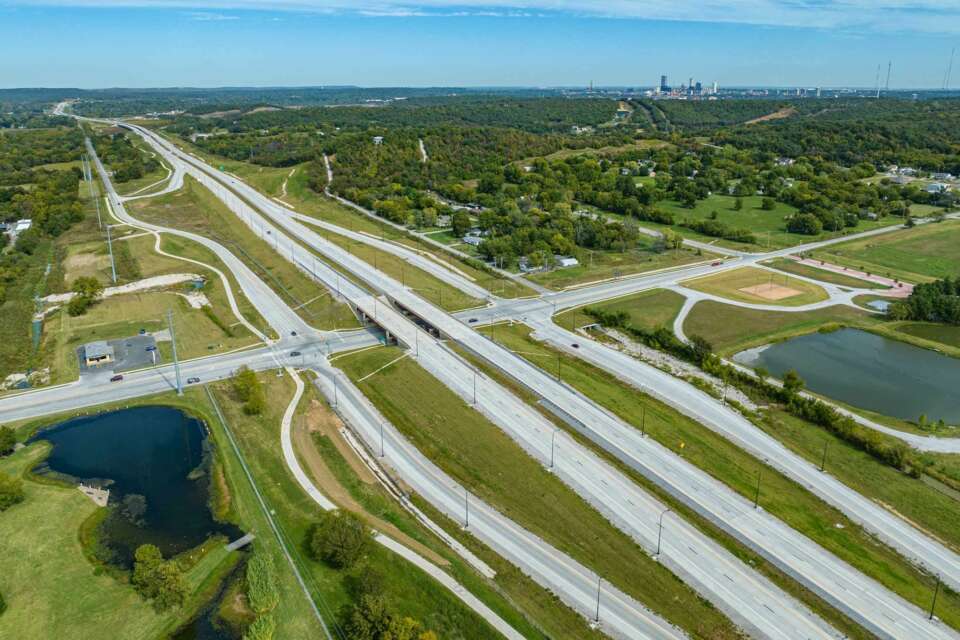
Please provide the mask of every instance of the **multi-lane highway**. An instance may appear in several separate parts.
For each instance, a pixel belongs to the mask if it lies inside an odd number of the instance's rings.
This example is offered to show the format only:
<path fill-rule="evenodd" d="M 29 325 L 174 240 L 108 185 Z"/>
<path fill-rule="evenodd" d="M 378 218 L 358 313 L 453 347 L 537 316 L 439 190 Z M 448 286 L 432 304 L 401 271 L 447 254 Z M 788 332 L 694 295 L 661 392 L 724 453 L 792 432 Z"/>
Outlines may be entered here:
<path fill-rule="evenodd" d="M 583 424 L 585 433 L 752 547 L 878 635 L 894 638 L 914 633 L 931 637 L 955 637 L 952 631 L 926 620 L 924 613 L 858 572 L 766 513 L 753 509 L 749 502 L 668 451 L 643 438 L 628 426 L 508 351 L 488 341 L 362 261 L 319 236 L 288 215 L 271 215 L 268 207 L 261 208 L 262 195 L 240 182 L 229 186 L 262 211 L 290 235 L 346 268 L 441 330 L 528 386 Z M 270 225 L 271 232 L 281 232 L 229 191 L 214 170 L 191 158 L 184 158 L 206 176 L 199 178 L 210 186 L 250 226 Z M 379 311 L 369 294 L 354 298 L 345 291 L 346 297 L 410 345 L 415 338 L 416 328 L 381 303 Z M 431 367 L 429 357 L 420 361 L 437 375 L 442 366 Z M 164 141 L 156 145 L 174 154 L 179 153 Z M 297 247 L 291 244 L 291 253 L 296 261 Z M 492 401 L 485 397 L 480 406 L 485 407 Z M 926 537 L 914 530 L 914 539 Z M 503 395 L 499 401 L 515 402 Z M 470 379 L 470 373 L 459 378 Z"/>

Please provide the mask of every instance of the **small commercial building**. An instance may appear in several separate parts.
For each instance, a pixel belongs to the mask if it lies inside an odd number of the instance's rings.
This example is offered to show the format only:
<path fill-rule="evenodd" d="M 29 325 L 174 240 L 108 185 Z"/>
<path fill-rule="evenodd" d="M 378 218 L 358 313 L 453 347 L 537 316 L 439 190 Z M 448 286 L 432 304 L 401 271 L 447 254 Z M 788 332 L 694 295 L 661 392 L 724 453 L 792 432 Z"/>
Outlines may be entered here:
<path fill-rule="evenodd" d="M 555 257 L 558 267 L 563 268 L 574 267 L 579 265 L 579 262 L 577 258 L 568 256 L 557 256 Z"/>
<path fill-rule="evenodd" d="M 84 359 L 87 367 L 99 367 L 113 362 L 115 358 L 114 348 L 105 341 L 97 341 L 88 343 L 84 347 Z"/>

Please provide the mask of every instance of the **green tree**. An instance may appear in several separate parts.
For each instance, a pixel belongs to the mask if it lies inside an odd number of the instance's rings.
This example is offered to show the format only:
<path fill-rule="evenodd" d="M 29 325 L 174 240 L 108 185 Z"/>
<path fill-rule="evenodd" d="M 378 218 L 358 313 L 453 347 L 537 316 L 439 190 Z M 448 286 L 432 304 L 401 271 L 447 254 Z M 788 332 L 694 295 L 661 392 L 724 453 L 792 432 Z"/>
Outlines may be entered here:
<path fill-rule="evenodd" d="M 802 213 L 791 216 L 787 223 L 787 230 L 792 233 L 807 235 L 819 235 L 823 229 L 823 223 L 815 215 L 807 213 Z"/>
<path fill-rule="evenodd" d="M 84 296 L 94 300 L 102 293 L 103 287 L 101 283 L 95 277 L 87 276 L 77 277 L 73 282 L 72 289 L 78 296 Z"/>
<path fill-rule="evenodd" d="M 702 365 L 709 359 L 713 352 L 712 345 L 703 337 L 696 335 L 690 335 L 690 345 L 693 357 L 698 364 Z"/>
<path fill-rule="evenodd" d="M 782 382 L 783 388 L 789 396 L 795 395 L 802 390 L 805 384 L 803 380 L 795 370 L 791 369 L 784 374 Z"/>
<path fill-rule="evenodd" d="M 5 600 L 1 592 L 0 594 L 0 615 L 1 615 L 6 611 L 7 607 Z"/>
<path fill-rule="evenodd" d="M 761 209 L 765 211 L 770 211 L 774 210 L 775 206 L 775 201 L 771 198 L 763 198 L 761 205 Z"/>
<path fill-rule="evenodd" d="M 457 210 L 451 217 L 452 232 L 454 236 L 459 238 L 464 236 L 471 229 L 471 221 L 469 216 L 464 210 Z"/>
<path fill-rule="evenodd" d="M 247 565 L 246 570 L 247 596 L 252 610 L 261 617 L 275 608 L 280 600 L 275 567 L 270 557 L 264 553 L 259 552 L 254 554 Z"/>
<path fill-rule="evenodd" d="M 5 427 L 0 427 L 0 456 L 7 455 L 13 451 L 17 441 L 16 437 L 16 433 L 12 428 L 3 426 Z"/>
<path fill-rule="evenodd" d="M 737 197 L 734 202 L 733 206 L 733 210 L 736 211 L 741 211 L 743 208 L 743 199 L 739 197 Z"/>
<path fill-rule="evenodd" d="M 309 548 L 313 559 L 321 560 L 336 568 L 350 568 L 363 556 L 372 538 L 369 530 L 356 514 L 343 510 L 332 510 L 324 513 L 320 521 L 313 525 L 309 535 Z"/>
<path fill-rule="evenodd" d="M 158 611 L 165 611 L 173 607 L 181 606 L 185 600 L 187 588 L 182 571 L 178 563 L 172 560 L 164 561 L 161 552 L 155 545 L 145 544 L 136 549 L 133 574 L 131 581 L 137 591 L 144 599 L 153 600 L 153 606 Z"/>
<path fill-rule="evenodd" d="M 272 640 L 275 630 L 275 622 L 272 615 L 261 615 L 248 627 L 243 636 L 243 640 Z"/>
<path fill-rule="evenodd" d="M 257 415 L 263 412 L 266 407 L 266 398 L 262 385 L 255 372 L 243 364 L 237 371 L 232 381 L 232 388 L 238 399 L 243 402 L 243 410 L 248 415 Z"/>
<path fill-rule="evenodd" d="M 436 634 L 431 631 L 423 631 L 421 623 L 412 618 L 398 615 L 393 612 L 383 597 L 366 595 L 361 597 L 351 609 L 345 623 L 346 636 L 352 640 L 437 640 Z"/>
<path fill-rule="evenodd" d="M 92 304 L 92 299 L 81 295 L 77 295 L 70 300 L 67 306 L 68 313 L 72 316 L 79 316 L 84 314 Z"/>
<path fill-rule="evenodd" d="M 0 473 L 0 511 L 4 511 L 14 505 L 23 501 L 25 497 L 22 481 L 18 478 L 13 477 L 6 474 Z"/>

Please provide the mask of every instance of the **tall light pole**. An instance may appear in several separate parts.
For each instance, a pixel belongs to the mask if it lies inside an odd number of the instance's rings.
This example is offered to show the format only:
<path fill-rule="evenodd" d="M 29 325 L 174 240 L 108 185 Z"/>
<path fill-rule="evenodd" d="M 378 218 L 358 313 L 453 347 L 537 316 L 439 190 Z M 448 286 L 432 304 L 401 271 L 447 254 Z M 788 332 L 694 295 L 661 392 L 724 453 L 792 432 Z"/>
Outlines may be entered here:
<path fill-rule="evenodd" d="M 183 395 L 183 391 L 181 379 L 181 375 L 177 353 L 174 326 L 172 312 L 173 311 L 168 309 L 167 316 L 168 324 L 168 328 L 170 335 L 172 347 L 172 353 L 174 361 L 177 395 Z"/>
<path fill-rule="evenodd" d="M 550 469 L 554 469 L 555 465 L 555 442 L 556 436 L 558 429 L 554 429 L 551 435 L 551 446 L 550 465 Z"/>
<path fill-rule="evenodd" d="M 757 475 L 757 482 L 755 494 L 754 505 L 754 509 L 758 509 L 758 504 L 760 488 L 761 476 L 761 472 L 758 468 Z"/>
<path fill-rule="evenodd" d="M 108 249 L 110 258 L 112 275 L 112 279 L 114 286 L 117 282 L 117 278 L 115 266 L 114 258 L 112 250 L 112 242 L 111 229 L 112 225 L 107 224 L 107 231 Z"/>
<path fill-rule="evenodd" d="M 661 551 L 661 547 L 663 524 L 663 519 L 665 515 L 671 511 L 671 509 L 667 508 L 660 514 L 658 524 L 658 533 L 657 548 L 656 552 L 655 557 L 659 557 Z"/>
<path fill-rule="evenodd" d="M 934 611 L 939 590 L 941 582 L 940 575 L 938 574 L 936 575 L 937 580 L 934 594 L 928 618 L 930 620 L 932 620 L 934 616 Z"/>
<path fill-rule="evenodd" d="M 600 618 L 600 602 L 601 592 L 602 578 L 598 576 L 597 596 L 596 603 L 595 619 L 595 623 L 599 624 Z"/>

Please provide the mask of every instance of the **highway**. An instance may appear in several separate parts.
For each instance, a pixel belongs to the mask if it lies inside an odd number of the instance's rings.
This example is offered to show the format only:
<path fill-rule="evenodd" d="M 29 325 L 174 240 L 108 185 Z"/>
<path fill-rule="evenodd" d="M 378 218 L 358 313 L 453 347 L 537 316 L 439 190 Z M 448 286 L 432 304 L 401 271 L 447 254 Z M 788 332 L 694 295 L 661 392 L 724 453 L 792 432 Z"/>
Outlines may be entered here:
<path fill-rule="evenodd" d="M 834 633 L 804 607 L 717 546 L 682 520 L 673 525 L 686 543 L 671 549 L 670 562 L 709 598 L 745 627 L 768 637 L 783 637 L 783 629 L 793 629 L 791 637 L 831 637 Z M 649 550 L 655 550 L 658 518 L 666 506 L 652 499 L 614 469 L 571 441 L 569 447 L 579 453 L 587 464 L 572 486 L 610 517 L 614 510 L 606 506 L 613 500 L 624 516 L 614 521 Z M 281 238 L 284 231 L 341 264 L 373 286 L 410 307 L 423 304 L 419 298 L 350 253 L 329 242 L 288 215 L 278 215 L 273 219 L 283 230 L 273 225 L 205 172 L 191 170 L 191 174 L 208 186 L 247 224 L 264 237 Z M 389 306 L 348 282 L 341 282 L 341 294 L 409 346 L 415 347 L 420 363 L 463 397 L 472 386 L 473 369 L 446 349 L 434 344 L 427 335 Z M 480 408 L 502 427 L 525 424 L 537 426 L 542 436 L 551 433 L 554 427 L 528 406 L 487 378 L 478 380 L 478 393 L 485 398 L 497 398 L 504 411 L 491 410 L 493 403 L 486 399 Z M 280 254 L 300 264 L 310 259 L 306 248 L 287 239 Z M 458 322 L 428 306 L 421 311 L 422 317 L 441 319 L 473 336 L 477 335 Z M 543 461 L 549 454 L 541 448 L 549 440 L 527 433 L 526 442 L 540 442 L 539 458 Z M 238 189 L 245 199 L 259 205 L 263 196 L 253 190 Z M 330 283 L 330 275 L 321 264 L 316 271 L 317 277 Z M 609 486 L 620 486 L 623 492 L 610 493 Z M 189 159 L 196 169 L 200 161 Z M 445 326 L 443 330 L 449 333 L 453 327 Z M 731 581 L 740 588 L 729 588 Z M 521 439 L 515 430 L 511 436 Z"/>
<path fill-rule="evenodd" d="M 762 510 L 754 510 L 751 503 L 669 451 L 642 437 L 633 429 L 515 355 L 492 343 L 345 251 L 330 243 L 288 216 L 279 216 L 272 219 L 288 232 L 330 259 L 340 264 L 421 317 L 429 320 L 443 332 L 526 385 L 570 416 L 576 416 L 584 426 L 584 433 L 766 557 L 879 636 L 884 637 L 957 637 L 953 631 L 927 620 L 923 612 L 856 571 Z M 379 311 L 369 296 L 354 299 L 346 290 L 344 294 L 407 344 L 412 343 L 416 329 L 382 304 Z M 265 197 L 242 183 L 234 188 L 257 207 Z M 883 512 L 870 528 L 881 529 L 899 519 Z M 926 541 L 925 548 L 935 543 L 911 527 L 911 541 Z M 240 208 L 239 216 L 251 225 L 259 214 Z M 436 374 L 440 367 L 432 368 L 421 350 L 421 363 Z M 204 169 L 199 171 L 216 177 L 217 171 Z M 926 566 L 942 566 L 930 558 Z M 223 185 L 212 187 L 219 197 Z M 229 194 L 222 198 L 232 209 Z M 197 160 L 189 159 L 195 167 L 203 166 Z M 867 501 L 854 494 L 861 503 Z"/>

